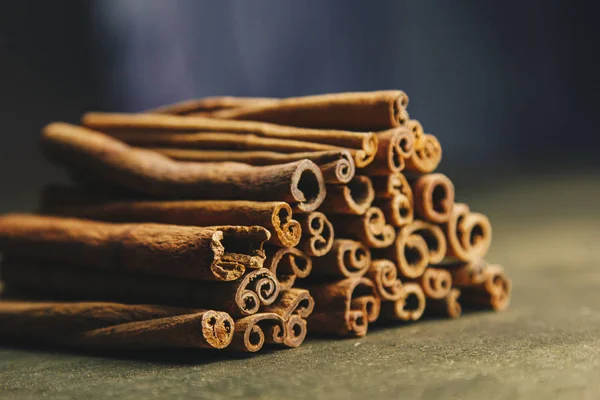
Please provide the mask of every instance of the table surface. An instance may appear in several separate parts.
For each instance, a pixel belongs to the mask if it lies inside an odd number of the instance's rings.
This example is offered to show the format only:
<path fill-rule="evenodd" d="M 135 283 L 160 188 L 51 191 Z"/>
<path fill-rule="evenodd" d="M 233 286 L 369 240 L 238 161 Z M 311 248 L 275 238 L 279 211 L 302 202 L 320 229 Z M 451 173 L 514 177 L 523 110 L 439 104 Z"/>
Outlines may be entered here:
<path fill-rule="evenodd" d="M 267 352 L 250 357 L 224 358 L 199 352 L 165 352 L 144 355 L 96 356 L 27 349 L 0 348 L 0 398 L 167 398 L 317 398 L 496 399 L 597 399 L 600 393 L 600 250 L 597 244 L 600 237 L 600 175 L 593 173 L 538 175 L 516 178 L 510 176 L 473 183 L 465 178 L 464 191 L 458 183 L 458 200 L 469 202 L 472 209 L 488 213 L 494 226 L 494 242 L 487 259 L 504 265 L 513 282 L 513 303 L 505 313 L 473 313 L 456 320 L 429 320 L 413 324 L 372 328 L 366 338 L 339 340 L 311 339 L 298 349 Z"/>

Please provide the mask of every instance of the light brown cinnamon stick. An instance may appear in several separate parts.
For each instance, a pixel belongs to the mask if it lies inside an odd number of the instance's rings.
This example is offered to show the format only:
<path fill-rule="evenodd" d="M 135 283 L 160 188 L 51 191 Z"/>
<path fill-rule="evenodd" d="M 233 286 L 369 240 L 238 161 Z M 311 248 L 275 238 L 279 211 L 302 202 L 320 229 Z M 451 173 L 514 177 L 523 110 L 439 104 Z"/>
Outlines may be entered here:
<path fill-rule="evenodd" d="M 313 259 L 314 268 L 310 276 L 318 278 L 357 278 L 365 275 L 371 263 L 371 255 L 369 249 L 364 246 L 361 242 L 345 239 L 334 239 L 331 251 L 324 256 Z"/>
<path fill-rule="evenodd" d="M 502 267 L 498 265 L 490 265 L 483 261 L 478 261 L 470 263 L 459 264 L 448 267 L 448 271 L 452 274 L 453 285 L 461 290 L 461 304 L 463 308 L 482 309 L 492 309 L 498 311 L 503 311 L 509 306 L 512 286 L 511 281 L 507 278 Z"/>
<path fill-rule="evenodd" d="M 489 219 L 483 214 L 470 212 L 468 205 L 461 203 L 456 203 L 451 212 L 449 220 L 443 227 L 445 232 L 448 244 L 447 255 L 462 261 L 475 261 L 482 258 L 487 252 L 491 243 L 492 237 L 492 228 Z"/>
<path fill-rule="evenodd" d="M 308 318 L 311 333 L 341 336 L 364 336 L 367 332 L 368 324 L 377 320 L 380 310 L 380 302 L 373 284 L 368 278 L 349 278 L 331 283 L 322 283 L 305 285 L 315 300 L 315 308 L 313 312 Z"/>
<path fill-rule="evenodd" d="M 218 195 L 221 200 L 266 200 L 271 201 L 280 200 L 292 203 L 295 208 L 307 212 L 314 211 L 321 203 L 325 196 L 325 187 L 322 174 L 317 165 L 308 160 L 274 166 L 256 167 L 235 163 L 196 163 L 175 161 L 152 151 L 132 148 L 121 142 L 106 135 L 83 128 L 63 123 L 52 123 L 45 128 L 42 143 L 45 154 L 53 160 L 68 167 L 77 169 L 112 183 L 140 193 L 168 198 L 193 198 L 198 199 L 213 198 Z"/>
<path fill-rule="evenodd" d="M 405 161 L 411 157 L 413 152 L 413 145 L 414 137 L 409 129 L 401 127 L 377 133 L 379 144 L 378 149 L 373 162 L 361 169 L 360 173 L 365 175 L 374 176 L 380 175 L 384 176 L 401 171 L 405 168 Z"/>
<path fill-rule="evenodd" d="M 399 273 L 402 277 L 414 279 L 420 277 L 424 272 L 428 265 L 440 263 L 443 259 L 446 252 L 446 241 L 442 230 L 437 226 L 422 221 L 418 220 L 398 230 L 396 238 L 392 246 L 387 248 L 374 250 L 373 252 L 375 256 L 392 260 L 396 263 Z"/>
<path fill-rule="evenodd" d="M 455 192 L 454 186 L 448 177 L 439 173 L 434 173 L 421 176 L 411 183 L 414 199 L 414 209 L 417 216 L 428 221 L 440 224 L 448 221 L 454 205 Z"/>
<path fill-rule="evenodd" d="M 234 316 L 254 315 L 261 306 L 272 304 L 276 299 L 280 289 L 276 278 L 270 271 L 263 268 L 251 272 L 234 282 L 211 282 L 178 278 L 171 278 L 129 273 L 123 271 L 86 269 L 79 266 L 46 261 L 37 261 L 13 257 L 9 254 L 3 256 L 1 268 L 2 278 L 8 291 L 45 295 L 60 299 L 105 301 L 112 300 L 130 303 L 143 303 L 164 304 L 185 307 L 222 310 Z"/>
<path fill-rule="evenodd" d="M 292 209 L 286 202 L 218 201 L 196 201 L 192 200 L 172 201 L 137 201 L 118 201 L 101 204 L 82 204 L 78 206 L 63 206 L 43 203 L 42 208 L 45 213 L 56 215 L 91 219 L 103 221 L 122 222 L 151 222 L 178 225 L 189 225 L 205 227 L 219 225 L 263 226 L 271 232 L 270 242 L 278 246 L 287 247 L 293 247 L 299 243 L 302 233 L 300 223 L 292 218 Z M 72 191 L 64 193 L 63 198 L 69 196 Z M 75 204 L 77 197 L 67 203 Z"/>
<path fill-rule="evenodd" d="M 395 265 L 391 260 L 379 259 L 371 262 L 367 275 L 375 285 L 379 298 L 383 301 L 397 301 L 404 295 L 402 282 L 397 278 L 397 269 Z"/>
<path fill-rule="evenodd" d="M 414 203 L 412 190 L 404 175 L 400 173 L 390 175 L 372 178 L 374 188 L 376 197 L 372 204 L 383 211 L 387 222 L 396 227 L 402 227 L 411 223 L 414 219 Z"/>
<path fill-rule="evenodd" d="M 235 321 L 235 329 L 232 342 L 229 349 L 234 351 L 249 352 L 256 352 L 260 350 L 266 342 L 268 343 L 283 344 L 285 339 L 286 331 L 285 321 L 275 313 L 259 313 L 241 318 Z"/>
<path fill-rule="evenodd" d="M 431 299 L 431 298 L 427 300 L 427 306 L 425 312 L 427 315 L 447 317 L 454 318 L 458 318 L 462 313 L 462 308 L 458 300 L 461 294 L 460 290 L 453 288 L 446 296 L 440 299 Z"/>
<path fill-rule="evenodd" d="M 282 291 L 289 290 L 294 284 L 297 277 L 305 278 L 312 272 L 312 262 L 311 258 L 298 249 L 294 248 L 267 248 L 266 253 L 265 268 L 269 269 L 276 277 Z"/>
<path fill-rule="evenodd" d="M 320 207 L 319 210 L 330 214 L 349 214 L 360 215 L 364 214 L 371 205 L 374 199 L 374 190 L 370 179 L 366 176 L 355 176 L 347 185 L 327 185 L 327 195 Z"/>
<path fill-rule="evenodd" d="M 199 148 L 219 150 L 247 148 L 245 149 L 276 151 L 290 153 L 308 151 L 324 151 L 348 149 L 354 156 L 357 168 L 368 165 L 374 159 L 378 146 L 378 136 L 371 132 L 358 132 L 301 128 L 249 121 L 231 121 L 198 117 L 182 117 L 169 115 L 141 114 L 86 113 L 81 122 L 86 126 L 119 138 L 131 144 L 147 147 L 181 147 L 182 143 L 189 147 L 195 143 Z M 247 140 L 240 136 L 248 136 Z"/>
<path fill-rule="evenodd" d="M 361 241 L 367 246 L 371 248 L 384 248 L 393 244 L 396 234 L 394 228 L 386 222 L 385 217 L 381 209 L 375 207 L 371 207 L 362 215 L 330 215 L 330 219 L 338 237 L 352 239 Z"/>
<path fill-rule="evenodd" d="M 294 126 L 298 126 L 314 128 L 330 128 L 356 130 L 381 130 L 399 126 L 403 117 L 401 112 L 408 103 L 408 98 L 404 92 L 395 90 L 388 91 L 341 93 L 309 96 L 283 99 L 275 103 L 259 104 L 213 112 L 211 116 L 217 118 L 262 121 Z"/>
<path fill-rule="evenodd" d="M 186 277 L 195 279 L 228 281 L 237 279 L 249 268 L 257 269 L 263 266 L 265 257 L 262 245 L 271 236 L 263 227 L 229 227 L 222 229 L 153 224 L 117 224 L 76 219 L 26 214 L 13 214 L 0 217 L 0 251 L 31 258 L 69 262 L 92 268 L 127 270 L 170 276 Z"/>
<path fill-rule="evenodd" d="M 347 183 L 355 176 L 355 167 L 354 158 L 350 151 L 343 150 L 314 151 L 295 153 L 280 153 L 273 151 L 256 151 L 206 150 L 170 148 L 149 148 L 152 150 L 177 160 L 184 161 L 209 162 L 238 162 L 258 166 L 282 164 L 301 160 L 308 159 L 314 162 L 318 165 L 322 172 L 326 183 L 341 184 Z"/>
<path fill-rule="evenodd" d="M 154 113 L 180 115 L 186 115 L 205 112 L 208 113 L 219 110 L 234 108 L 251 105 L 266 104 L 277 102 L 280 99 L 272 98 L 247 97 L 219 96 L 214 97 L 208 97 L 196 99 L 191 99 L 151 109 L 145 112 Z"/>
<path fill-rule="evenodd" d="M 445 298 L 450 292 L 452 288 L 452 275 L 446 269 L 427 267 L 422 276 L 416 281 L 421 287 L 426 297 L 429 298 L 439 300 Z"/>
<path fill-rule="evenodd" d="M 0 302 L 0 337 L 13 340 L 24 340 L 63 345 L 79 348 L 141 349 L 148 348 L 214 348 L 221 349 L 227 347 L 232 340 L 234 322 L 227 313 L 208 310 L 183 309 L 153 305 L 130 305 L 115 303 L 73 303 L 39 302 L 4 300 Z"/>
<path fill-rule="evenodd" d="M 416 321 L 422 317 L 426 307 L 426 301 L 425 296 L 421 287 L 418 283 L 408 282 L 403 284 L 403 293 L 402 297 L 394 302 L 382 302 L 382 318 L 403 321 Z"/>
<path fill-rule="evenodd" d="M 330 251 L 335 237 L 333 226 L 327 217 L 322 213 L 318 211 L 314 211 L 307 214 L 299 214 L 297 217 L 302 229 L 302 237 L 299 246 L 307 255 L 315 257 L 322 257 Z"/>

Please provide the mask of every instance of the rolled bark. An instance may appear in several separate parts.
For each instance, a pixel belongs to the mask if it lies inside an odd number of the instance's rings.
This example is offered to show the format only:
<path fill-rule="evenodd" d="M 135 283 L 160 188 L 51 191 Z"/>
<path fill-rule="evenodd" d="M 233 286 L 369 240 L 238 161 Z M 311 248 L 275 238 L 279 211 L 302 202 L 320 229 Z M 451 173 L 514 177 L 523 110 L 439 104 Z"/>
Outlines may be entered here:
<path fill-rule="evenodd" d="M 373 161 L 368 165 L 361 169 L 360 173 L 371 176 L 384 176 L 399 172 L 405 168 L 405 161 L 411 157 L 413 152 L 413 145 L 414 137 L 409 129 L 401 127 L 377 133 L 379 143 L 377 152 Z"/>
<path fill-rule="evenodd" d="M 393 261 L 382 259 L 372 261 L 366 276 L 374 283 L 377 290 L 377 293 L 381 301 L 397 301 L 404 295 L 402 282 L 397 278 L 397 269 Z"/>
<path fill-rule="evenodd" d="M 270 122 L 285 125 L 313 128 L 329 128 L 355 130 L 382 130 L 400 126 L 403 119 L 402 111 L 408 103 L 408 98 L 404 92 L 395 90 L 385 91 L 327 94 L 283 99 L 275 103 L 258 104 L 212 112 L 211 117 L 216 118 Z"/>
<path fill-rule="evenodd" d="M 393 244 L 396 236 L 396 232 L 392 226 L 386 223 L 385 217 L 381 209 L 375 207 L 371 207 L 362 215 L 331 215 L 330 218 L 338 237 L 362 241 L 367 247 L 374 248 L 384 248 Z"/>
<path fill-rule="evenodd" d="M 304 341 L 307 335 L 307 321 L 299 315 L 295 314 L 290 316 L 285 322 L 286 332 L 284 339 L 284 345 L 288 347 L 295 348 L 300 346 Z"/>
<path fill-rule="evenodd" d="M 315 300 L 315 309 L 307 320 L 310 327 L 311 333 L 340 336 L 364 336 L 367 332 L 368 324 L 377 320 L 380 310 L 380 301 L 377 296 L 375 286 L 368 278 L 349 278 L 331 283 L 322 283 L 305 285 Z"/>
<path fill-rule="evenodd" d="M 419 320 L 425 311 L 426 303 L 426 298 L 420 285 L 413 282 L 408 282 L 403 284 L 403 296 L 394 302 L 383 302 L 381 312 L 382 318 L 394 320 L 407 321 L 415 321 Z"/>
<path fill-rule="evenodd" d="M 294 314 L 299 316 L 302 318 L 307 318 L 314 311 L 315 302 L 308 290 L 299 288 L 292 288 L 288 290 L 281 291 L 279 296 L 275 302 L 265 307 L 260 311 L 274 313 L 280 316 L 285 320 L 288 320 Z"/>
<path fill-rule="evenodd" d="M 238 279 L 249 268 L 262 268 L 265 258 L 263 244 L 271 235 L 263 227 L 244 227 L 204 228 L 156 224 L 117 224 L 76 219 L 26 214 L 13 214 L 0 217 L 0 251 L 34 259 L 61 261 L 78 264 L 83 267 L 134 271 L 162 275 L 207 280 L 229 281 Z"/>
<path fill-rule="evenodd" d="M 364 246 L 361 242 L 345 239 L 334 239 L 332 249 L 326 256 L 312 259 L 314 267 L 312 271 L 311 276 L 318 279 L 323 278 L 358 278 L 365 275 L 371 263 L 371 255 L 369 249 Z"/>
<path fill-rule="evenodd" d="M 378 199 L 390 199 L 398 195 L 404 195 L 412 199 L 412 189 L 406 177 L 401 173 L 396 173 L 383 176 L 377 176 L 371 177 L 371 179 L 375 193 L 375 197 Z"/>
<path fill-rule="evenodd" d="M 455 191 L 454 186 L 448 177 L 439 173 L 422 175 L 411 183 L 414 199 L 414 209 L 417 216 L 428 221 L 439 224 L 447 222 L 450 218 L 451 213 L 454 206 Z"/>
<path fill-rule="evenodd" d="M 266 202 L 210 200 L 202 201 L 189 200 L 173 201 L 137 201 L 117 201 L 101 204 L 86 204 L 66 206 L 47 204 L 43 207 L 44 212 L 48 214 L 115 222 L 151 222 L 178 225 L 189 225 L 203 227 L 223 225 L 261 226 L 269 230 L 271 236 L 269 242 L 282 247 L 293 247 L 299 243 L 302 233 L 300 223 L 292 218 L 292 209 L 286 202 Z M 73 199 L 69 204 L 73 204 L 77 199 Z M 63 197 L 69 196 L 67 192 Z"/>
<path fill-rule="evenodd" d="M 233 335 L 233 339 L 228 349 L 230 350 L 244 352 L 256 352 L 260 350 L 265 343 L 283 344 L 285 339 L 286 331 L 285 321 L 275 313 L 258 313 L 235 320 L 235 329 Z"/>
<path fill-rule="evenodd" d="M 503 311 L 509 306 L 512 287 L 512 283 L 506 276 L 502 267 L 498 265 L 490 265 L 482 261 L 470 263 L 460 264 L 447 268 L 452 275 L 453 285 L 461 290 L 461 304 L 463 308 L 480 309 L 491 309 L 497 311 Z"/>
<path fill-rule="evenodd" d="M 137 146 L 152 147 L 181 147 L 182 143 L 189 147 L 193 144 L 201 145 L 201 149 L 211 148 L 217 150 L 246 148 L 256 150 L 266 150 L 291 153 L 295 152 L 336 150 L 349 149 L 354 156 L 357 167 L 367 166 L 373 159 L 377 151 L 378 143 L 377 135 L 371 132 L 356 132 L 335 130 L 309 129 L 258 122 L 246 121 L 229 121 L 210 118 L 147 114 L 130 114 L 86 113 L 81 122 L 86 126 L 119 138 L 124 141 Z M 247 140 L 239 136 L 248 136 Z"/>
<path fill-rule="evenodd" d="M 453 208 L 448 221 L 443 227 L 448 243 L 447 256 L 463 261 L 475 261 L 482 258 L 487 252 L 491 244 L 492 236 L 492 228 L 489 219 L 483 214 L 470 212 L 468 205 L 461 203 L 456 203 Z"/>
<path fill-rule="evenodd" d="M 354 158 L 350 151 L 344 150 L 313 151 L 296 153 L 280 153 L 273 151 L 248 151 L 216 150 L 206 150 L 170 148 L 149 148 L 152 150 L 177 160 L 184 161 L 209 162 L 238 162 L 256 166 L 260 166 L 282 164 L 308 159 L 312 161 L 318 165 L 322 172 L 326 183 L 341 184 L 347 183 L 355 176 L 355 165 Z"/>
<path fill-rule="evenodd" d="M 16 258 L 9 254 L 3 257 L 1 268 L 2 278 L 8 290 L 36 295 L 46 295 L 55 298 L 71 300 L 90 300 L 99 301 L 112 300 L 130 303 L 143 303 L 162 304 L 185 307 L 222 310 L 234 316 L 250 315 L 258 312 L 259 307 L 273 303 L 279 294 L 280 289 L 276 278 L 270 271 L 263 268 L 251 272 L 234 282 L 211 282 L 178 278 L 171 278 L 129 273 L 123 271 L 87 269 L 72 265 Z"/>
<path fill-rule="evenodd" d="M 462 312 L 462 308 L 458 300 L 461 294 L 460 290 L 453 288 L 446 296 L 440 299 L 428 299 L 427 302 L 426 315 L 445 317 L 453 318 L 457 318 L 461 316 Z"/>
<path fill-rule="evenodd" d="M 294 284 L 297 277 L 304 278 L 311 274 L 312 266 L 312 262 L 311 258 L 296 248 L 267 248 L 266 253 L 265 268 L 269 269 L 276 277 L 282 291 L 289 290 Z"/>
<path fill-rule="evenodd" d="M 322 213 L 318 211 L 314 211 L 310 213 L 298 215 L 298 221 L 300 222 L 302 230 L 302 237 L 299 246 L 307 255 L 314 257 L 321 257 L 327 254 L 331 249 L 335 236 L 333 226 L 327 217 Z"/>
<path fill-rule="evenodd" d="M 88 349 L 94 348 L 117 349 L 192 348 L 212 348 L 221 349 L 227 347 L 232 340 L 234 323 L 227 313 L 208 310 L 182 309 L 153 305 L 130 305 L 114 303 L 69 303 L 20 301 L 2 300 L 0 304 L 0 337 L 11 340 L 25 340 L 57 345 Z"/>
<path fill-rule="evenodd" d="M 424 134 L 422 138 L 416 141 L 413 147 L 414 149 L 411 157 L 406 160 L 406 165 L 405 170 L 420 173 L 432 173 L 438 166 L 442 157 L 442 147 L 438 140 L 434 135 L 428 134 Z"/>
<path fill-rule="evenodd" d="M 145 112 L 150 113 L 166 114 L 179 115 L 186 115 L 200 113 L 209 113 L 214 111 L 252 105 L 275 103 L 280 99 L 272 98 L 247 97 L 219 96 L 214 97 L 208 97 L 196 99 L 191 99 L 175 103 L 154 108 Z"/>
<path fill-rule="evenodd" d="M 398 230 L 396 238 L 392 246 L 383 249 L 373 250 L 374 256 L 393 260 L 397 265 L 400 276 L 411 279 L 415 279 L 419 277 L 424 273 L 427 266 L 431 264 L 437 264 L 442 261 L 446 253 L 446 241 L 442 230 L 437 226 L 422 221 L 418 220 Z"/>
<path fill-rule="evenodd" d="M 175 161 L 149 150 L 135 149 L 109 136 L 84 128 L 62 123 L 54 123 L 47 126 L 44 130 L 42 143 L 45 154 L 51 159 L 68 167 L 82 171 L 116 185 L 144 194 L 167 198 L 185 198 L 204 199 L 214 197 L 217 193 L 220 200 L 238 200 L 285 201 L 293 204 L 296 209 L 307 212 L 315 210 L 322 202 L 325 196 L 325 186 L 322 174 L 317 165 L 308 160 L 281 165 L 257 167 L 236 163 L 196 163 Z"/>
<path fill-rule="evenodd" d="M 346 214 L 363 215 L 372 204 L 375 195 L 371 181 L 368 176 L 355 176 L 347 185 L 327 185 L 327 195 L 319 209 L 321 211 L 332 214 Z"/>
<path fill-rule="evenodd" d="M 452 288 L 452 275 L 446 269 L 428 267 L 423 274 L 417 281 L 416 283 L 420 284 L 426 297 L 429 298 L 439 300 L 445 298 L 450 292 Z"/>

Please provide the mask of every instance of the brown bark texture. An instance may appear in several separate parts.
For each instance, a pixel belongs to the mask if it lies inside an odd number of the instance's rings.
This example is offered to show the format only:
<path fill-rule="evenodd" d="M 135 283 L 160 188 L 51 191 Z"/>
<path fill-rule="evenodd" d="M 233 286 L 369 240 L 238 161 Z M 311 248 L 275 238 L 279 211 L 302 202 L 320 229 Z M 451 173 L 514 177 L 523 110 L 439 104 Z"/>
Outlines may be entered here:
<path fill-rule="evenodd" d="M 282 248 L 268 247 L 266 250 L 266 258 L 264 266 L 272 272 L 276 277 L 282 291 L 291 289 L 297 278 L 305 278 L 312 272 L 312 258 L 296 248 Z"/>
<path fill-rule="evenodd" d="M 330 215 L 330 219 L 336 232 L 336 237 L 357 240 L 363 242 L 367 247 L 374 248 L 385 248 L 393 244 L 396 236 L 395 229 L 386 222 L 383 212 L 378 207 L 371 207 L 362 215 Z"/>
<path fill-rule="evenodd" d="M 375 196 L 371 180 L 366 176 L 358 175 L 345 185 L 339 185 L 327 184 L 327 195 L 320 207 L 318 210 L 330 214 L 346 214 L 363 215 L 372 204 Z"/>
<path fill-rule="evenodd" d="M 332 247 L 335 235 L 333 226 L 324 213 L 318 211 L 314 211 L 307 214 L 299 214 L 297 217 L 302 229 L 302 237 L 299 246 L 307 255 L 314 257 L 321 257 L 327 254 Z"/>

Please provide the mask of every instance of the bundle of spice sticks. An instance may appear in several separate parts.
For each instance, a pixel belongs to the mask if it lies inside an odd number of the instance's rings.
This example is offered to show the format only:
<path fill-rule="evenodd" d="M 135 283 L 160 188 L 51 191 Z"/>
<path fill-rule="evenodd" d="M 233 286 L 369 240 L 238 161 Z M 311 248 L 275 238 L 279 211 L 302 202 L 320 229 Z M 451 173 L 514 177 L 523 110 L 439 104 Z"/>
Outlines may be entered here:
<path fill-rule="evenodd" d="M 434 173 L 441 159 L 441 144 L 407 113 L 408 98 L 401 90 L 321 95 L 286 99 L 219 97 L 187 101 L 137 114 L 87 113 L 79 126 L 56 122 L 44 127 L 41 140 L 44 156 L 68 170 L 73 184 L 48 186 L 43 190 L 38 214 L 0 216 L 1 275 L 5 293 L 0 305 L 0 337 L 80 348 L 206 348 L 256 352 L 266 344 L 283 347 L 298 347 L 308 335 L 363 336 L 374 321 L 417 321 L 424 315 L 460 317 L 462 308 L 502 310 L 508 306 L 511 286 L 501 267 L 483 261 L 492 239 L 489 218 L 456 201 L 453 183 L 444 174 Z"/>

